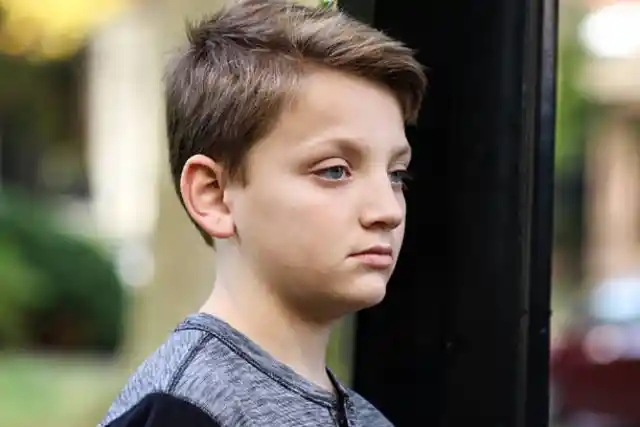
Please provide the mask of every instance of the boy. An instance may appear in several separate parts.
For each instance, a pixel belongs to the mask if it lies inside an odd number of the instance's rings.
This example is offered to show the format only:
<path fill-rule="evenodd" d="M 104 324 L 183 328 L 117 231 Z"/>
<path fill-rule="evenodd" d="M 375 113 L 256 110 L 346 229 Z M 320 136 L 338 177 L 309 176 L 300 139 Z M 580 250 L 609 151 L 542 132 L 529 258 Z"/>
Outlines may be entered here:
<path fill-rule="evenodd" d="M 331 8 L 314 9 L 280 0 L 245 0 L 230 6 L 188 30 L 189 45 L 176 58 L 167 74 L 167 112 L 171 167 L 177 191 L 186 210 L 207 243 L 216 248 L 217 276 L 212 293 L 199 312 L 188 317 L 132 376 L 100 425 L 104 427 L 228 427 L 311 426 L 374 427 L 390 426 L 390 422 L 362 397 L 342 386 L 325 366 L 325 353 L 331 327 L 342 316 L 380 303 L 403 241 L 405 213 L 404 182 L 411 150 L 405 136 L 405 123 L 416 119 L 426 83 L 422 69 L 405 46 Z"/>

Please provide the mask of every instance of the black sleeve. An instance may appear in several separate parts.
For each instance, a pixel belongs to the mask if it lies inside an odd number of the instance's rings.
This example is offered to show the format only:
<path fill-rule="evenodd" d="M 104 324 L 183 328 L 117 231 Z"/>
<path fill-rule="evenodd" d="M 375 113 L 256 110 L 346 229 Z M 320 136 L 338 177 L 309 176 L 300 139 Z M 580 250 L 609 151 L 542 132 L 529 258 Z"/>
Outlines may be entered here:
<path fill-rule="evenodd" d="M 107 427 L 181 427 L 185 426 L 194 427 L 222 427 L 210 417 L 210 416 L 197 406 L 179 398 L 165 393 L 155 393 L 146 396 L 127 412 L 107 425 Z"/>

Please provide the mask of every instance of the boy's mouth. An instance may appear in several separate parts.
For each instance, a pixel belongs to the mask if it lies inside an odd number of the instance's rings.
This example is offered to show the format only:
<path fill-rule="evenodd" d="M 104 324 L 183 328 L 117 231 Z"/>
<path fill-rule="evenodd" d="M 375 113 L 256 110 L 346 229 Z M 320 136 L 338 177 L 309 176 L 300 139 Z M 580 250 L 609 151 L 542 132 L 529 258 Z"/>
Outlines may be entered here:
<path fill-rule="evenodd" d="M 389 269 L 393 264 L 393 251 L 390 246 L 382 245 L 375 245 L 377 246 L 372 246 L 366 249 L 352 254 L 351 257 L 352 257 L 358 260 L 368 267 L 376 269 Z"/>

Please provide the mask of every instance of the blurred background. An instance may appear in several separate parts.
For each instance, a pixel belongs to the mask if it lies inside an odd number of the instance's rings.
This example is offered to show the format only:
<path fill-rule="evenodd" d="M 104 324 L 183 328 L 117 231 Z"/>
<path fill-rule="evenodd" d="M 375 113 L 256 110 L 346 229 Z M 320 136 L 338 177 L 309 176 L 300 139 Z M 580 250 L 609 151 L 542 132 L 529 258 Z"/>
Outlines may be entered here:
<path fill-rule="evenodd" d="M 210 252 L 200 241 L 175 197 L 168 173 L 163 131 L 162 64 L 182 38 L 185 18 L 196 17 L 217 7 L 213 0 L 0 0 L 0 427 L 68 427 L 96 425 L 130 372 L 163 338 L 170 329 L 205 298 L 214 273 Z M 640 0 L 561 0 L 553 274 L 551 416 L 557 426 L 640 425 L 640 273 Z M 338 331 L 329 352 L 331 363 L 340 376 L 349 381 L 349 323 Z"/>

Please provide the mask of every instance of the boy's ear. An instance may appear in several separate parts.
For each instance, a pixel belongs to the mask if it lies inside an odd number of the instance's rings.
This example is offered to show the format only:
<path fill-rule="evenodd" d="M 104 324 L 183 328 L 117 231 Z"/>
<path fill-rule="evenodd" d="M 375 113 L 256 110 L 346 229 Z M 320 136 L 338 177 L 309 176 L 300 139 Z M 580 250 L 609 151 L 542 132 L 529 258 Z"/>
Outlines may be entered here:
<path fill-rule="evenodd" d="M 234 234 L 235 226 L 229 207 L 225 201 L 224 193 L 226 184 L 224 170 L 221 165 L 205 155 L 195 155 L 188 159 L 183 168 L 180 181 L 180 192 L 185 207 L 192 220 L 212 237 L 222 239 L 229 238 Z"/>

